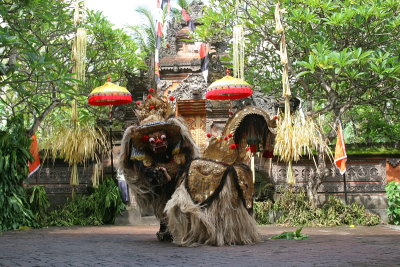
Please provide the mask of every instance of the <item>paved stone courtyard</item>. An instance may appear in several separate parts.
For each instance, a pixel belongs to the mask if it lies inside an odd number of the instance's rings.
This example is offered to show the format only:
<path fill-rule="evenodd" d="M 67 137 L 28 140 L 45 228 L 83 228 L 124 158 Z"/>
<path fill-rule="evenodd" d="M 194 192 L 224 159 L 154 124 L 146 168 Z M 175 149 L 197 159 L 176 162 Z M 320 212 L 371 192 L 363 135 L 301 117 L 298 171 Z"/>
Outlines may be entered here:
<path fill-rule="evenodd" d="M 209 247 L 205 246 L 190 248 L 179 247 L 171 243 L 157 242 L 155 235 L 158 226 L 113 226 L 91 227 L 53 227 L 45 229 L 10 231 L 0 234 L 0 266 L 154 266 L 400 266 L 400 228 L 384 226 L 364 227 L 305 228 L 302 232 L 310 236 L 310 240 L 274 240 L 268 239 L 273 235 L 296 229 L 274 226 L 260 226 L 260 230 L 263 236 L 263 242 L 252 246 Z"/>

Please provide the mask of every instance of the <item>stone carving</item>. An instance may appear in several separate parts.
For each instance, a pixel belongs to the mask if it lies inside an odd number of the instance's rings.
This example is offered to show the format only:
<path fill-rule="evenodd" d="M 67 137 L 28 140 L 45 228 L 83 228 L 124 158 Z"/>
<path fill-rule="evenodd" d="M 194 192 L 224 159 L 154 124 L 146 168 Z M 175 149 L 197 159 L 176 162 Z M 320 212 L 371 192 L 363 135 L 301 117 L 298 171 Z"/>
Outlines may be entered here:
<path fill-rule="evenodd" d="M 390 165 L 391 167 L 395 168 L 400 165 L 400 159 L 398 158 L 388 158 L 387 161 Z"/>
<path fill-rule="evenodd" d="M 112 107 L 113 113 L 112 112 L 113 118 L 113 120 L 120 121 L 124 121 L 125 119 L 126 113 L 127 105 L 115 105 Z"/>
<path fill-rule="evenodd" d="M 384 191 L 386 175 L 385 163 L 383 160 L 377 163 L 376 160 L 369 163 L 368 160 L 359 161 L 355 160 L 352 164 L 348 164 L 347 169 L 346 176 L 348 184 L 346 187 L 348 192 L 380 192 Z M 330 169 L 330 175 L 324 179 L 322 186 L 319 189 L 320 192 L 343 192 L 343 178 L 337 170 L 337 168 L 332 166 Z M 300 187 L 304 187 L 308 179 L 310 179 L 315 171 L 315 167 L 311 164 L 300 163 L 293 166 L 293 170 L 297 185 Z M 273 181 L 276 185 L 287 186 L 286 181 L 286 166 L 283 164 L 274 164 L 272 170 L 272 175 Z"/>
<path fill-rule="evenodd" d="M 256 89 L 254 91 L 253 89 L 253 94 L 251 97 L 251 98 L 256 106 L 260 107 L 270 114 L 275 114 L 275 106 L 274 108 L 276 101 L 270 96 L 268 96 L 262 93 L 260 90 Z"/>
<path fill-rule="evenodd" d="M 230 101 L 215 101 L 210 100 L 206 101 L 206 106 L 207 118 L 214 119 L 228 119 L 229 115 L 230 103 Z"/>
<path fill-rule="evenodd" d="M 71 194 L 72 191 L 72 187 L 69 185 L 46 185 L 45 189 L 47 194 Z M 83 184 L 76 186 L 76 193 L 81 194 L 86 194 L 87 192 L 87 190 L 86 185 L 81 185 Z"/>
<path fill-rule="evenodd" d="M 173 82 L 169 80 L 161 80 L 157 85 L 157 90 L 159 93 L 159 95 L 164 95 L 166 90 L 172 86 L 173 84 Z M 168 94 L 171 92 L 167 92 Z"/>
<path fill-rule="evenodd" d="M 385 192 L 385 185 L 382 183 L 356 183 L 358 184 L 351 183 L 347 183 L 346 186 L 346 191 L 349 192 L 355 193 L 370 192 Z M 342 181 L 341 183 L 333 184 L 323 183 L 319 189 L 318 192 L 324 193 L 339 192 L 344 192 L 344 185 Z"/>
<path fill-rule="evenodd" d="M 226 72 L 225 71 L 225 66 L 220 59 L 220 56 L 217 54 L 212 54 L 210 55 L 209 56 L 209 73 L 208 82 L 211 83 L 215 81 L 224 77 Z"/>
<path fill-rule="evenodd" d="M 214 48 L 216 52 L 216 54 L 222 54 L 226 53 L 227 49 L 228 51 L 229 45 L 228 47 L 228 42 L 215 42 L 213 45 Z"/>
<path fill-rule="evenodd" d="M 207 84 L 204 79 L 201 73 L 192 73 L 188 75 L 188 77 L 183 80 L 171 94 L 172 95 L 178 100 L 188 100 L 205 99 L 205 94 L 207 86 Z"/>
<path fill-rule="evenodd" d="M 151 78 L 150 77 L 150 73 L 155 73 L 148 70 L 144 70 L 140 69 L 138 73 L 133 73 L 125 72 L 125 76 L 127 79 L 127 83 L 126 87 L 131 93 L 135 95 L 135 93 L 139 91 L 146 90 L 150 87 L 150 82 Z M 150 67 L 152 63 L 151 59 L 147 58 L 145 61 L 146 65 Z"/>
<path fill-rule="evenodd" d="M 199 18 L 201 18 L 203 15 L 203 10 L 204 4 L 202 1 L 194 0 L 190 5 L 188 9 L 190 10 L 188 11 L 192 20 L 195 22 L 197 22 Z"/>
<path fill-rule="evenodd" d="M 178 51 L 177 46 L 177 34 L 183 27 L 181 23 L 175 20 L 175 18 L 171 18 L 173 19 L 168 23 L 167 31 L 165 35 L 166 38 L 164 39 L 159 51 L 160 58 L 168 56 L 172 56 L 177 54 Z"/>

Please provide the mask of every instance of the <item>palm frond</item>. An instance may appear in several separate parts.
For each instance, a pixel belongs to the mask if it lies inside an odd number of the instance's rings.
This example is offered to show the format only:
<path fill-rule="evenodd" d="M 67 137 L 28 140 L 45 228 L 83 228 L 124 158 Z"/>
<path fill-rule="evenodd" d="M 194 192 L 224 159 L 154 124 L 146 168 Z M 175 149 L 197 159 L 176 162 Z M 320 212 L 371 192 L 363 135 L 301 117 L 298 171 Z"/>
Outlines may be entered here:
<path fill-rule="evenodd" d="M 192 1 L 193 0 L 177 0 L 177 4 L 183 9 L 187 10 Z"/>

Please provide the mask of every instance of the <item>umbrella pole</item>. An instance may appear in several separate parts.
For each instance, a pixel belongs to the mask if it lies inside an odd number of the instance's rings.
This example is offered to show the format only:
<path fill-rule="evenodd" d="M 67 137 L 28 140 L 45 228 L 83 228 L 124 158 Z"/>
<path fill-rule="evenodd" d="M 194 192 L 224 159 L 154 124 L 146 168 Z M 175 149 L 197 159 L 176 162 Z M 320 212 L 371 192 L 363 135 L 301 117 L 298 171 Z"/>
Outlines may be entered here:
<path fill-rule="evenodd" d="M 113 148 L 112 131 L 112 105 L 109 105 L 109 115 L 110 131 L 110 136 L 111 152 L 110 158 L 111 160 L 111 176 L 114 181 L 114 173 L 113 156 Z"/>

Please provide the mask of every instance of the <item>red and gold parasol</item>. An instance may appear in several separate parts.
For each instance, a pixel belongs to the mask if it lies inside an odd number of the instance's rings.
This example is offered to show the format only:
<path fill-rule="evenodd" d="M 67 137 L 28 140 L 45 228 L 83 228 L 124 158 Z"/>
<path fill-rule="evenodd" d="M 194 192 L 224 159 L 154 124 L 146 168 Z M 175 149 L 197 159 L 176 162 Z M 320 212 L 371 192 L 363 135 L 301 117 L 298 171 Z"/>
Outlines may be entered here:
<path fill-rule="evenodd" d="M 208 88 L 206 94 L 206 99 L 213 100 L 230 100 L 244 98 L 252 95 L 252 87 L 248 83 L 241 79 L 230 76 L 228 71 L 226 76 L 212 83 Z"/>
<path fill-rule="evenodd" d="M 110 77 L 107 82 L 103 85 L 96 88 L 92 90 L 88 97 L 88 104 L 97 106 L 110 105 L 116 105 L 127 104 L 132 102 L 132 97 L 130 92 L 125 88 L 112 83 L 111 84 Z"/>
<path fill-rule="evenodd" d="M 108 81 L 103 85 L 92 90 L 88 97 L 88 105 L 100 106 L 109 105 L 110 107 L 109 115 L 110 127 L 110 133 L 111 155 L 111 171 L 112 177 L 114 177 L 113 154 L 112 126 L 112 105 L 118 105 L 127 104 L 132 102 L 132 96 L 130 92 L 125 88 L 111 83 L 111 79 L 112 78 L 108 77 Z"/>

